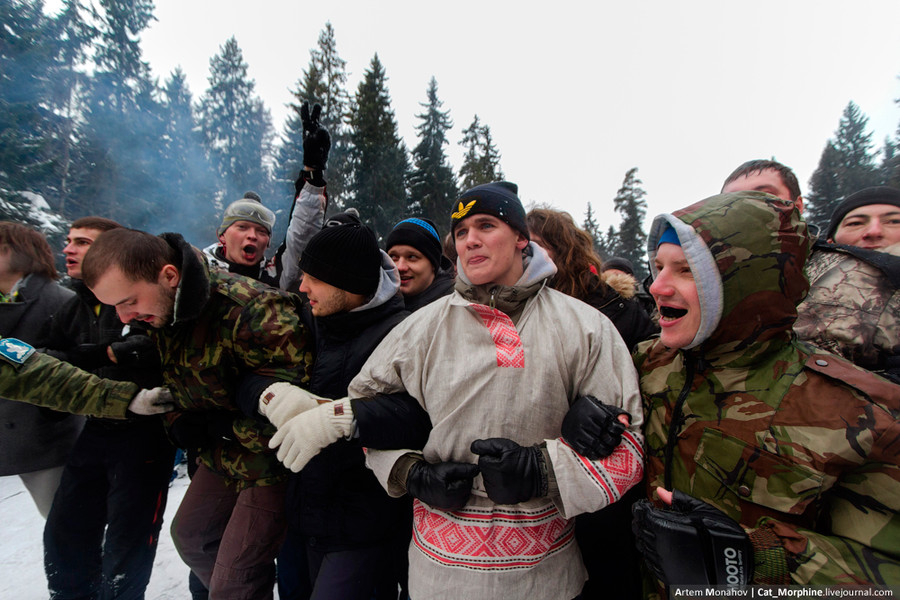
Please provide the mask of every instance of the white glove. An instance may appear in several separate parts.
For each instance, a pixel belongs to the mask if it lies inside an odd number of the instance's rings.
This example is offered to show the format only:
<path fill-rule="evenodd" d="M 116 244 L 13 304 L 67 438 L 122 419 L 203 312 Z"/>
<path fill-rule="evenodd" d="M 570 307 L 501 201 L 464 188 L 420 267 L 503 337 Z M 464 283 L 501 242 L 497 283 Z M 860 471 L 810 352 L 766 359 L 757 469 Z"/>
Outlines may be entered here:
<path fill-rule="evenodd" d="M 279 428 L 268 444 L 271 449 L 278 448 L 277 458 L 293 472 L 298 472 L 316 455 L 324 448 L 335 442 L 352 434 L 353 430 L 353 416 L 350 400 L 346 398 L 324 404 L 295 416 Z"/>
<path fill-rule="evenodd" d="M 265 389 L 259 399 L 258 412 L 269 420 L 275 427 L 280 428 L 289 420 L 296 415 L 316 407 L 320 404 L 329 401 L 314 396 L 307 391 L 286 382 L 278 382 L 272 384 Z"/>
<path fill-rule="evenodd" d="M 138 415 L 152 415 L 166 413 L 171 411 L 175 408 L 173 396 L 167 387 L 158 387 L 151 389 L 143 389 L 139 391 L 128 405 L 127 410 Z"/>

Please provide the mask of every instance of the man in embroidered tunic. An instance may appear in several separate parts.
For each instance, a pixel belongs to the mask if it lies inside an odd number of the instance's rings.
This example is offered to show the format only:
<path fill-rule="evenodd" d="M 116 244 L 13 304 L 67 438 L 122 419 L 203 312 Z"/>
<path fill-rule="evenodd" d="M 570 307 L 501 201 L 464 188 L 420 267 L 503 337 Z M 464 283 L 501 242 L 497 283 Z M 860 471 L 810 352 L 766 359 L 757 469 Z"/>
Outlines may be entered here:
<path fill-rule="evenodd" d="M 391 331 L 349 386 L 349 399 L 318 407 L 293 417 L 311 426 L 279 428 L 272 444 L 282 444 L 278 455 L 295 471 L 323 446 L 354 431 L 354 416 L 362 440 L 375 425 L 362 408 L 379 394 L 409 393 L 427 412 L 433 427 L 422 450 L 368 450 L 367 463 L 391 496 L 414 496 L 414 527 L 409 574 L 410 595 L 417 600 L 440 598 L 533 598 L 570 600 L 579 594 L 587 577 L 574 536 L 574 515 L 602 509 L 642 479 L 641 417 L 636 376 L 628 352 L 611 322 L 598 311 L 545 285 L 556 269 L 544 250 L 529 241 L 524 211 L 513 184 L 504 182 L 478 186 L 463 194 L 451 219 L 458 256 L 459 277 L 454 293 L 420 309 Z M 621 441 L 606 458 L 591 460 L 575 452 L 560 436 L 565 416 L 587 395 L 631 414 L 631 425 L 619 429 Z M 380 426 L 396 430 L 397 416 L 389 415 Z"/>

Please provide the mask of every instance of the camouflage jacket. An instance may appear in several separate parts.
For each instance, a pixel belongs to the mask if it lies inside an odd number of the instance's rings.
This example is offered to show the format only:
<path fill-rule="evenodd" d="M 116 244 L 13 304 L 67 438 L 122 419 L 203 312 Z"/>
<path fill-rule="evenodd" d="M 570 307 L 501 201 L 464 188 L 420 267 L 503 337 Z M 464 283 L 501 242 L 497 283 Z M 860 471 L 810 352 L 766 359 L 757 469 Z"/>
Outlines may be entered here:
<path fill-rule="evenodd" d="M 0 338 L 0 398 L 27 403 L 66 412 L 89 416 L 124 419 L 128 405 L 140 389 L 135 383 L 102 379 L 56 358 L 37 352 L 28 344 L 12 338 Z"/>
<path fill-rule="evenodd" d="M 287 473 L 267 444 L 276 430 L 273 425 L 242 415 L 235 400 L 242 375 L 250 373 L 301 385 L 308 382 L 312 361 L 312 348 L 307 329 L 301 324 L 294 302 L 298 298 L 242 276 L 208 269 L 200 254 L 176 234 L 162 234 L 168 243 L 180 251 L 182 279 L 177 291 L 172 324 L 149 332 L 159 348 L 165 383 L 171 390 L 176 402 L 176 412 L 165 416 L 170 423 L 179 416 L 179 411 L 230 411 L 234 413 L 233 429 L 235 441 L 221 440 L 211 447 L 201 449 L 200 459 L 210 469 L 223 476 L 239 489 L 255 485 L 268 485 L 284 480 Z"/>
<path fill-rule="evenodd" d="M 821 348 L 840 355 L 860 366 L 888 376 L 895 374 L 900 381 L 900 294 L 896 280 L 900 278 L 900 248 L 896 247 L 877 253 L 882 262 L 877 266 L 850 253 L 855 250 L 831 244 L 817 244 L 806 269 L 811 282 L 810 293 L 799 307 L 799 315 L 794 327 L 800 339 Z"/>
<path fill-rule="evenodd" d="M 748 192 L 718 196 L 655 220 L 648 240 L 652 265 L 657 241 L 668 222 L 676 229 L 696 282 L 701 305 L 701 329 L 690 350 L 665 348 L 657 339 L 642 343 L 634 354 L 644 403 L 648 493 L 658 486 L 678 489 L 719 508 L 745 527 L 755 548 L 755 582 L 818 585 L 861 582 L 900 585 L 900 388 L 834 355 L 816 351 L 792 338 L 791 329 L 799 303 L 809 287 L 803 271 L 810 248 L 805 226 L 792 206 L 765 194 Z"/>

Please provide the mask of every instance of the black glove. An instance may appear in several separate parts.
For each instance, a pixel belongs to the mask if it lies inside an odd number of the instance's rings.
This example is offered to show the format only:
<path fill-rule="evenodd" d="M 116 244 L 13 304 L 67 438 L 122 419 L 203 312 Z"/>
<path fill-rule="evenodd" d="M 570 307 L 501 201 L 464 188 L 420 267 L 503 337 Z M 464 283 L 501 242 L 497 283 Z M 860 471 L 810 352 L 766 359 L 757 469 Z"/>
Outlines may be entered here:
<path fill-rule="evenodd" d="M 158 353 L 156 344 L 146 335 L 131 335 L 121 341 L 109 344 L 116 358 L 118 365 L 125 367 L 134 367 L 142 365 L 151 366 L 150 361 L 154 361 L 157 365 L 159 362 Z"/>
<path fill-rule="evenodd" d="M 591 460 L 602 458 L 610 455 L 621 442 L 622 435 L 626 427 L 616 418 L 620 415 L 628 413 L 621 408 L 604 404 L 594 397 L 587 394 L 576 399 L 563 419 L 561 431 L 563 439 L 579 454 Z"/>
<path fill-rule="evenodd" d="M 651 571 L 667 585 L 723 585 L 734 586 L 747 585 L 752 579 L 754 563 L 752 545 L 747 535 L 739 524 L 716 508 L 702 501 L 676 490 L 673 495 L 672 507 L 660 509 L 648 500 L 641 500 L 633 506 L 633 529 L 637 545 Z"/>
<path fill-rule="evenodd" d="M 321 107 L 318 103 L 314 104 L 310 113 L 308 100 L 304 102 L 300 110 L 303 132 L 303 161 L 305 166 L 315 171 L 324 170 L 327 161 L 331 143 L 330 136 L 326 129 L 319 125 L 319 118 L 321 111 Z"/>
<path fill-rule="evenodd" d="M 546 496 L 548 487 L 547 470 L 540 448 L 536 446 L 523 447 L 511 440 L 504 438 L 491 438 L 472 442 L 470 450 L 479 456 L 478 466 L 483 476 L 486 492 L 493 501 L 499 504 L 514 504 L 526 501 L 532 498 Z"/>
<path fill-rule="evenodd" d="M 185 449 L 208 448 L 223 440 L 234 440 L 233 423 L 236 414 L 223 411 L 207 411 L 205 412 L 184 412 L 169 426 L 169 434 L 176 447 Z"/>
<path fill-rule="evenodd" d="M 430 463 L 423 461 L 418 461 L 410 469 L 407 476 L 406 484 L 407 492 L 414 497 L 436 508 L 449 511 L 458 510 L 465 506 L 471 493 L 472 481 L 478 472 L 478 468 L 475 464 L 452 462 Z"/>
<path fill-rule="evenodd" d="M 101 367 L 111 365 L 112 363 L 107 353 L 107 344 L 85 343 L 76 346 L 68 351 L 63 355 L 68 362 L 84 370 L 93 371 Z"/>

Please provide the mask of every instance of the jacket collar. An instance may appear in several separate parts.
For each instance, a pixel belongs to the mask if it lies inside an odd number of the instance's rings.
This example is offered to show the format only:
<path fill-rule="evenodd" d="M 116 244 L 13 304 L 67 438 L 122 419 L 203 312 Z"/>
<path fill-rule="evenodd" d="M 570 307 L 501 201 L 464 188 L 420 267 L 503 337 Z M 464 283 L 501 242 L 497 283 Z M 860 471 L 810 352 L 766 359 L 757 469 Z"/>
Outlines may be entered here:
<path fill-rule="evenodd" d="M 179 270 L 181 278 L 176 293 L 172 325 L 195 319 L 200 315 L 210 297 L 210 279 L 209 270 L 202 253 L 191 246 L 179 233 L 164 233 L 159 236 L 176 250 L 177 255 L 180 266 Z"/>

